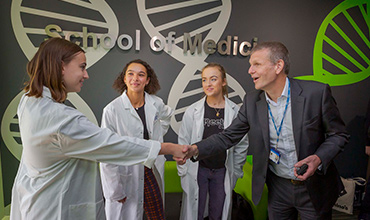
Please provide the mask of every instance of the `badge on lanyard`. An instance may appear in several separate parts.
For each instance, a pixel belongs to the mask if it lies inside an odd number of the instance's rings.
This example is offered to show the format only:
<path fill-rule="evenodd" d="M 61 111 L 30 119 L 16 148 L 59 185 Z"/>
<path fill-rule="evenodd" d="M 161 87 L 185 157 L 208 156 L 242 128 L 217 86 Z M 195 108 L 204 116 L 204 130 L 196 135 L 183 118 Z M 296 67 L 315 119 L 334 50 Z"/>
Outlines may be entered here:
<path fill-rule="evenodd" d="M 272 114 L 272 113 L 269 103 L 268 106 L 268 110 L 272 121 L 277 135 L 276 145 L 275 149 L 273 148 L 271 148 L 270 152 L 269 159 L 276 164 L 279 164 L 280 159 L 281 155 L 277 150 L 277 147 L 279 142 L 279 138 L 282 128 L 283 123 L 287 110 L 289 104 L 290 96 L 290 83 L 288 80 L 288 95 L 284 111 L 283 115 L 279 128 L 277 126 L 275 122 L 275 120 Z"/>
<path fill-rule="evenodd" d="M 280 153 L 276 150 L 272 148 L 271 147 L 269 158 L 271 161 L 277 164 L 279 164 L 280 158 L 281 157 Z"/>

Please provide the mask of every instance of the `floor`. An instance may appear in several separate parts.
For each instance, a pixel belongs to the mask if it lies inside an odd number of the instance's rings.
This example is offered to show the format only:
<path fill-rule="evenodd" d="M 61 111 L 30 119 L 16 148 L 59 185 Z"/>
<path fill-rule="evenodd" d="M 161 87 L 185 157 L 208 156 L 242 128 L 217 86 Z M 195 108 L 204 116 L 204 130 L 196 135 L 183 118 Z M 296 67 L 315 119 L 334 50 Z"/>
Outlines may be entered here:
<path fill-rule="evenodd" d="M 359 211 L 360 210 L 354 210 L 354 211 L 353 215 L 351 215 L 344 213 L 334 210 L 333 211 L 333 219 L 338 220 L 355 220 L 359 219 L 357 218 Z"/>

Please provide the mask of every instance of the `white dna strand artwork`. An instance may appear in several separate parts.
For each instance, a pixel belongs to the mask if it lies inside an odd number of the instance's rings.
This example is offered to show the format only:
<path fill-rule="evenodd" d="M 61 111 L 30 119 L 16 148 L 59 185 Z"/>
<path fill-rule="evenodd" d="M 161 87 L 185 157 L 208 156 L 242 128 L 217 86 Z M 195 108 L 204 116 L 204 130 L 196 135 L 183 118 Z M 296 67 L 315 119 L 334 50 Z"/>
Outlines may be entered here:
<path fill-rule="evenodd" d="M 108 34 L 116 39 L 119 32 L 119 28 L 118 21 L 113 11 L 107 3 L 103 0 L 90 0 L 89 2 L 78 0 L 50 0 L 46 1 L 36 0 L 13 0 L 11 7 L 11 19 L 14 32 L 19 45 L 26 56 L 28 60 L 32 59 L 38 48 L 38 44 L 34 45 L 32 38 L 36 38 L 36 36 L 46 36 L 44 27 L 48 24 L 58 23 L 59 24 L 63 24 L 63 32 L 65 36 L 77 33 L 82 36 L 81 26 L 85 26 L 89 28 L 96 28 L 94 32 L 99 39 L 103 34 Z M 110 51 L 100 47 L 94 48 L 92 47 L 84 48 L 86 53 L 86 57 L 88 61 L 89 67 L 93 65 Z M 32 17 L 33 23 L 27 22 L 27 19 Z M 81 17 L 82 11 L 85 17 Z M 34 21 L 41 21 L 38 23 Z"/>
<path fill-rule="evenodd" d="M 50 0 L 46 1 L 36 0 L 13 0 L 11 7 L 11 20 L 15 36 L 20 47 L 28 60 L 31 60 L 38 49 L 39 45 L 47 36 L 44 29 L 46 25 L 56 23 L 63 27 L 62 37 L 76 33 L 82 36 L 81 26 L 85 26 L 89 28 L 95 28 L 94 32 L 99 39 L 105 33 L 117 38 L 119 31 L 117 19 L 113 11 L 107 3 L 103 0 L 90 0 L 89 2 L 78 0 Z M 16 110 L 23 92 L 23 90 L 14 98 L 8 106 L 3 116 L 1 123 L 1 133 L 5 144 L 11 153 L 19 160 L 21 159 L 22 145 L 19 130 L 19 124 Z M 85 115 L 93 123 L 98 124 L 96 117 L 85 101 L 76 93 L 69 93 L 67 100 L 69 104 L 77 109 Z M 99 46 L 98 48 L 89 47 L 85 49 L 85 54 L 90 68 L 110 51 Z M 83 10 L 85 17 L 81 17 L 81 10 Z M 27 21 L 32 17 L 32 22 Z"/>
<path fill-rule="evenodd" d="M 138 14 L 145 29 L 151 38 L 158 36 L 165 38 L 168 32 L 174 29 L 181 30 L 179 33 L 189 33 L 192 38 L 197 34 L 202 33 L 207 35 L 202 37 L 202 44 L 208 39 L 218 41 L 222 35 L 228 23 L 231 12 L 231 0 L 192 0 L 173 3 L 173 1 L 168 0 L 166 5 L 158 5 L 152 6 L 155 1 L 143 0 L 137 0 Z M 179 45 L 184 44 L 184 37 L 180 36 L 175 39 L 170 52 L 168 52 L 168 48 L 164 51 L 178 61 L 184 64 L 184 66 L 171 87 L 168 99 L 168 105 L 175 109 L 175 113 L 171 120 L 171 128 L 178 134 L 181 123 L 182 116 L 188 106 L 198 100 L 203 92 L 201 84 L 201 76 L 200 71 L 207 64 L 206 59 L 209 55 L 205 53 L 184 54 L 183 49 Z M 232 99 L 238 96 L 241 101 L 245 94 L 244 89 L 231 75 L 227 74 L 227 79 L 229 90 L 229 98 Z M 213 20 L 201 26 L 193 24 L 202 19 L 212 17 L 213 15 Z M 160 16 L 161 20 L 164 21 L 168 18 L 171 18 L 164 23 L 158 24 L 153 21 L 156 16 Z M 199 86 L 195 88 L 189 89 L 188 86 L 197 82 Z M 194 97 L 198 97 L 192 99 L 190 103 L 184 104 L 184 100 L 188 100 Z M 196 11 L 187 15 L 184 11 Z M 203 10 L 192 10 L 195 8 L 203 8 Z"/>

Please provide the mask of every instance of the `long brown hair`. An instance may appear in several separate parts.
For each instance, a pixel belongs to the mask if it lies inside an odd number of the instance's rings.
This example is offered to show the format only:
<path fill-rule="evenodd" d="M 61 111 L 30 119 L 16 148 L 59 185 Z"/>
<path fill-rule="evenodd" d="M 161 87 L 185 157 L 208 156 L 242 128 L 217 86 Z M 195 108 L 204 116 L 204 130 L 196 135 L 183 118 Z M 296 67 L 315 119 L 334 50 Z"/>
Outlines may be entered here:
<path fill-rule="evenodd" d="M 27 96 L 34 96 L 37 98 L 42 96 L 43 86 L 49 88 L 52 96 L 55 101 L 59 102 L 63 102 L 67 99 L 67 94 L 66 89 L 63 83 L 62 68 L 63 70 L 63 62 L 66 66 L 79 52 L 85 52 L 77 45 L 64 39 L 60 38 L 51 38 L 41 43 L 40 47 L 32 59 L 28 62 L 27 67 L 27 72 L 30 79 L 25 84 L 24 90 L 27 92 Z"/>
<path fill-rule="evenodd" d="M 124 78 L 129 65 L 133 63 L 137 63 L 142 65 L 146 68 L 147 76 L 150 79 L 148 85 L 145 86 L 144 91 L 150 94 L 155 94 L 160 88 L 159 82 L 157 77 L 154 71 L 149 64 L 144 61 L 140 59 L 135 59 L 137 60 L 133 60 L 126 64 L 123 70 L 118 76 L 114 82 L 112 87 L 116 90 L 121 94 L 127 89 L 127 85 L 124 82 Z"/>
<path fill-rule="evenodd" d="M 226 82 L 226 85 L 222 87 L 222 92 L 223 96 L 229 97 L 228 96 L 228 92 L 227 90 L 228 86 L 226 78 L 226 72 L 224 68 L 221 64 L 215 63 L 210 63 L 208 64 L 204 67 L 202 69 L 202 74 L 204 70 L 209 67 L 215 67 L 220 71 L 222 80 Z"/>

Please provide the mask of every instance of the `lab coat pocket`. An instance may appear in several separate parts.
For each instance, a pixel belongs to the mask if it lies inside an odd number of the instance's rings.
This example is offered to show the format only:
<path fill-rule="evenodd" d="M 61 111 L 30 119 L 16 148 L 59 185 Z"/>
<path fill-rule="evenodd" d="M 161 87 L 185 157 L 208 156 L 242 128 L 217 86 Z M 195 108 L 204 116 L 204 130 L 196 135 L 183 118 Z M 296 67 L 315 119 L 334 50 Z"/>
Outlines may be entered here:
<path fill-rule="evenodd" d="M 72 205 L 69 206 L 69 218 L 67 219 L 84 219 L 88 220 L 90 219 L 92 220 L 105 218 L 104 209 L 104 204 L 103 199 L 99 201 L 94 203 L 95 202 L 88 203 L 84 203 Z"/>
<path fill-rule="evenodd" d="M 121 173 L 120 176 L 120 181 L 124 190 L 123 190 L 126 197 L 130 198 L 132 197 L 132 193 L 135 193 L 135 185 L 133 181 L 133 178 L 132 173 L 128 172 L 126 173 Z"/>
<path fill-rule="evenodd" d="M 166 130 L 162 127 L 161 120 L 157 119 L 153 122 L 153 134 L 151 135 L 151 139 L 153 139 L 158 140 L 158 137 L 160 142 L 161 140 L 162 142 L 163 137 L 162 137 L 166 132 Z"/>

